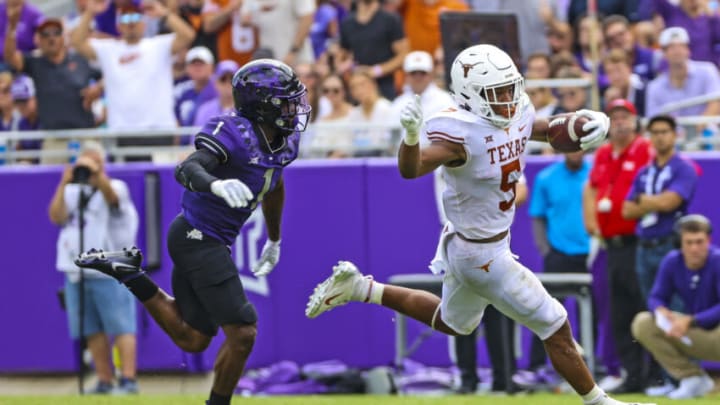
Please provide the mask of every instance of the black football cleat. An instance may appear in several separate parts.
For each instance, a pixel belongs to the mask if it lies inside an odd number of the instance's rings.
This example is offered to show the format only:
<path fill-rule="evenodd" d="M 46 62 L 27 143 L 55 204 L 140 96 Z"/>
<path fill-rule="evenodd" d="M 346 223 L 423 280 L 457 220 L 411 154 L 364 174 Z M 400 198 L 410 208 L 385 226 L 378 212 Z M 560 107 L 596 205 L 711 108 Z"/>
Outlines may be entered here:
<path fill-rule="evenodd" d="M 144 273 L 140 266 L 142 261 L 142 253 L 136 246 L 129 249 L 125 248 L 121 251 L 111 251 L 105 252 L 101 250 L 92 249 L 85 253 L 81 253 L 75 261 L 75 263 L 78 267 L 93 269 L 99 271 L 116 279 L 121 282 L 130 280 Z"/>

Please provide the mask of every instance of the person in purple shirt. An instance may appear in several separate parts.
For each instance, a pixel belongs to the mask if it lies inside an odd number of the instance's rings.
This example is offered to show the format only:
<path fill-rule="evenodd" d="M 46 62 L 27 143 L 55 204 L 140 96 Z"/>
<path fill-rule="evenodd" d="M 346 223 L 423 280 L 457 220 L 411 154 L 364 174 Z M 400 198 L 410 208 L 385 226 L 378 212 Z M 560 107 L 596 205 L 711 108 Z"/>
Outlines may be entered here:
<path fill-rule="evenodd" d="M 668 70 L 660 74 L 647 85 L 645 114 L 650 116 L 669 111 L 674 117 L 700 115 L 714 116 L 720 114 L 720 100 L 711 100 L 705 103 L 697 104 L 679 109 L 674 108 L 673 104 L 690 98 L 715 94 L 720 94 L 720 75 L 716 66 L 709 62 L 690 60 L 689 37 L 687 31 L 681 27 L 669 27 L 662 31 L 659 38 L 659 42 L 668 65 Z"/>
<path fill-rule="evenodd" d="M 182 197 L 182 212 L 171 225 L 168 234 L 168 249 L 174 265 L 172 279 L 174 298 L 159 288 L 140 267 L 142 256 L 136 247 L 120 252 L 88 251 L 76 260 L 77 266 L 96 269 L 114 277 L 125 284 L 178 346 L 188 352 L 204 351 L 221 326 L 224 332 L 225 340 L 216 357 L 214 381 L 207 405 L 228 405 L 255 341 L 257 316 L 256 311 L 245 295 L 229 246 L 233 244 L 241 228 L 261 202 L 268 235 L 257 264 L 250 269 L 258 277 L 265 277 L 278 263 L 280 251 L 280 227 L 284 197 L 283 168 L 297 158 L 301 131 L 305 129 L 311 108 L 306 97 L 307 90 L 290 67 L 276 60 L 260 59 L 246 64 L 234 74 L 232 84 L 236 110 L 234 114 L 216 116 L 209 120 L 195 138 L 196 151 L 176 167 L 175 178 L 186 188 Z"/>
<path fill-rule="evenodd" d="M 702 215 L 693 214 L 681 217 L 676 226 L 680 239 L 680 249 L 670 252 L 663 260 L 648 301 L 649 312 L 640 312 L 632 322 L 632 334 L 673 377 L 679 380 L 679 386 L 666 394 L 669 398 L 680 399 L 700 397 L 712 391 L 714 384 L 697 360 L 720 361 L 720 289 L 720 248 L 711 245 L 710 239 L 712 228 L 710 221 Z M 675 294 L 682 299 L 685 310 L 681 313 L 670 310 L 671 299 Z"/>
<path fill-rule="evenodd" d="M 330 0 L 319 0 L 315 14 L 313 23 L 310 30 L 310 37 L 315 57 L 317 60 L 325 51 L 329 40 L 339 37 L 339 22 L 337 9 Z"/>
<path fill-rule="evenodd" d="M 239 69 L 239 65 L 233 60 L 223 60 L 218 63 L 214 75 L 214 81 L 217 97 L 207 101 L 198 107 L 193 124 L 195 126 L 201 126 L 213 116 L 229 114 L 234 110 L 232 79 L 234 73 Z"/>
<path fill-rule="evenodd" d="M 676 220 L 687 213 L 687 208 L 693 197 L 698 177 L 695 167 L 676 153 L 675 148 L 677 137 L 677 127 L 675 119 L 667 115 L 659 115 L 651 118 L 648 123 L 647 128 L 655 153 L 653 161 L 638 172 L 624 204 L 622 212 L 624 218 L 637 220 L 636 234 L 638 238 L 638 246 L 636 254 L 636 270 L 643 300 L 647 299 L 654 282 L 660 263 L 667 253 L 675 247 L 676 239 L 673 227 Z"/>
<path fill-rule="evenodd" d="M 654 54 L 652 50 L 637 45 L 634 39 L 630 24 L 627 18 L 621 15 L 612 15 L 603 19 L 602 24 L 603 36 L 608 50 L 617 49 L 621 49 L 628 53 L 632 66 L 632 70 L 643 82 L 647 82 L 655 77 Z"/>
<path fill-rule="evenodd" d="M 37 104 L 34 81 L 28 76 L 21 75 L 16 78 L 11 87 L 11 92 L 14 104 L 21 117 L 19 121 L 17 130 L 22 131 L 39 130 L 39 125 Z M 25 150 L 36 150 L 41 148 L 43 142 L 42 139 L 28 139 L 22 140 L 18 143 L 18 149 Z"/>
<path fill-rule="evenodd" d="M 691 58 L 697 61 L 705 61 L 720 64 L 720 17 L 705 10 L 706 2 L 694 0 L 683 0 L 672 2 L 668 0 L 643 0 L 640 8 L 643 12 L 643 18 L 648 20 L 659 15 L 665 27 L 682 27 L 689 33 Z"/>
<path fill-rule="evenodd" d="M 187 53 L 185 57 L 186 69 L 189 79 L 176 85 L 174 89 L 175 95 L 175 114 L 181 126 L 191 126 L 195 121 L 195 117 L 198 107 L 205 102 L 213 99 L 218 95 L 212 82 L 212 75 L 215 62 L 214 57 L 209 49 L 203 46 L 192 47 Z"/>
<path fill-rule="evenodd" d="M 34 6 L 25 2 L 25 0 L 8 0 L 0 4 L 0 43 L 4 43 L 10 18 L 17 21 L 15 32 L 17 49 L 23 52 L 30 52 L 36 48 L 34 37 L 36 29 L 44 21 L 44 15 Z"/>

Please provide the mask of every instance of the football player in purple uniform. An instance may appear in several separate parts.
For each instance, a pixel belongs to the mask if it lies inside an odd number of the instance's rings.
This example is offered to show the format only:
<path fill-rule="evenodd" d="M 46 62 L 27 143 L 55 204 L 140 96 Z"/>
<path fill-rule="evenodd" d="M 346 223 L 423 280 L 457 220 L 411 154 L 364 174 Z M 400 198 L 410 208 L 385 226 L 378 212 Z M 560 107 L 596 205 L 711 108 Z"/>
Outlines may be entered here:
<path fill-rule="evenodd" d="M 255 340 L 257 315 L 253 306 L 247 299 L 234 262 L 229 249 L 246 220 L 261 202 L 267 228 L 268 238 L 258 263 L 251 270 L 257 276 L 266 276 L 278 262 L 280 250 L 280 226 L 284 197 L 282 169 L 297 158 L 300 134 L 305 129 L 311 108 L 306 97 L 306 89 L 289 66 L 275 60 L 259 59 L 245 65 L 235 73 L 232 82 L 236 110 L 234 114 L 217 116 L 209 120 L 195 138 L 196 151 L 176 167 L 175 178 L 186 188 L 182 198 L 182 212 L 171 224 L 168 234 L 168 250 L 173 261 L 172 286 L 174 298 L 158 287 L 140 267 L 142 257 L 139 249 L 133 248 L 118 252 L 89 251 L 80 255 L 76 262 L 77 266 L 95 269 L 114 277 L 126 285 L 148 310 L 156 321 L 180 348 L 189 352 L 204 351 L 221 326 L 227 338 L 217 354 L 214 368 L 215 374 L 208 405 L 229 404 Z"/>

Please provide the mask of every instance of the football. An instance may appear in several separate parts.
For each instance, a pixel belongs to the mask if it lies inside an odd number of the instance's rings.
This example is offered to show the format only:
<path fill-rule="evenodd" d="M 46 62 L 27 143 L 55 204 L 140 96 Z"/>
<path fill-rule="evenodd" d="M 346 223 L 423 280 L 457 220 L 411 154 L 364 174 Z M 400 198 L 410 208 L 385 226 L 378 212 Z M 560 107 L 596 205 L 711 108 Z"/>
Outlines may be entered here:
<path fill-rule="evenodd" d="M 583 125 L 590 120 L 587 117 L 578 115 L 575 113 L 567 113 L 558 116 L 550 121 L 547 136 L 548 143 L 557 151 L 562 152 L 571 152 L 580 151 L 580 138 L 590 133 L 582 130 Z"/>

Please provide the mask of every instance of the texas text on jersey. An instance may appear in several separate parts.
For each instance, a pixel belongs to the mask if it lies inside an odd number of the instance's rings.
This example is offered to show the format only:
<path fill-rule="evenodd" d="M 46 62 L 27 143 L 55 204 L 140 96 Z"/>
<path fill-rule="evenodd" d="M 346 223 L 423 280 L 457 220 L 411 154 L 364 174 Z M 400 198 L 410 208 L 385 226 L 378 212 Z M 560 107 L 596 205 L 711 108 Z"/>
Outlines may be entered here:
<path fill-rule="evenodd" d="M 443 194 L 443 202 L 448 220 L 452 222 L 457 232 L 468 238 L 475 239 L 486 239 L 507 230 L 512 223 L 515 209 L 515 187 L 523 172 L 525 147 L 531 135 L 535 114 L 534 107 L 529 103 L 520 107 L 519 118 L 508 127 L 501 129 L 475 114 L 463 109 L 448 109 L 437 114 L 428 120 L 425 126 L 427 137 L 431 140 L 452 142 L 462 144 L 466 151 L 467 159 L 463 165 L 456 167 L 442 166 L 442 174 L 447 186 Z"/>

